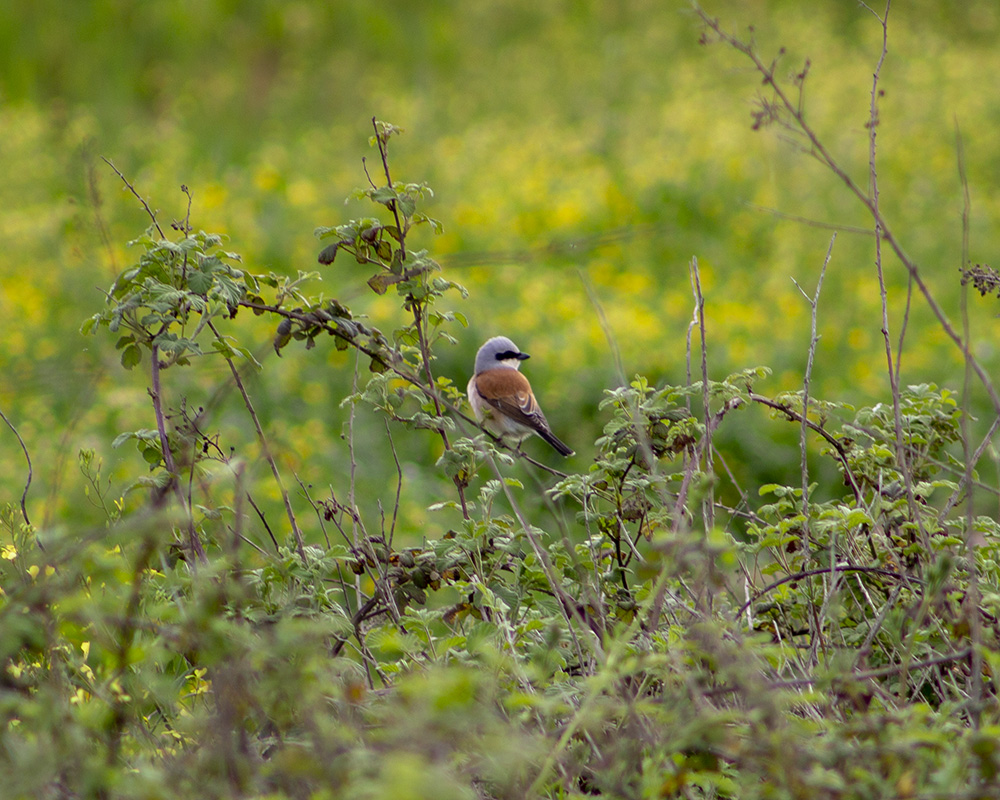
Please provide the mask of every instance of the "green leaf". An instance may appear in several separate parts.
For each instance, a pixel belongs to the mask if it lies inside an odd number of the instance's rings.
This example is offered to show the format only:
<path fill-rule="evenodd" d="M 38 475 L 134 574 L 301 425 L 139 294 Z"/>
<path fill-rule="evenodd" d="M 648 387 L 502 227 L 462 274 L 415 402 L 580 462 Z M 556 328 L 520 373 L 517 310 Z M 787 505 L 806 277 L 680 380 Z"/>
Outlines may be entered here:
<path fill-rule="evenodd" d="M 156 430 L 148 429 L 140 429 L 140 430 L 121 433 L 112 441 L 112 447 L 117 448 L 127 441 L 134 439 L 141 441 L 157 442 L 160 436 Z"/>
<path fill-rule="evenodd" d="M 386 272 L 379 272 L 374 275 L 368 280 L 368 284 L 376 294 L 381 295 L 385 294 L 389 286 L 402 281 L 402 276 Z"/>
<path fill-rule="evenodd" d="M 870 525 L 874 524 L 870 515 L 865 510 L 856 508 L 850 510 L 846 515 L 844 519 L 844 524 L 849 527 L 855 527 L 861 525 Z"/>
<path fill-rule="evenodd" d="M 393 254 L 390 266 L 392 273 L 396 275 L 402 275 L 403 269 L 403 249 L 398 249 Z"/>
<path fill-rule="evenodd" d="M 370 197 L 372 201 L 388 206 L 390 202 L 397 199 L 397 194 L 391 187 L 385 186 L 374 190 L 371 192 Z"/>
<path fill-rule="evenodd" d="M 320 264 L 328 265 L 333 263 L 336 257 L 339 247 L 341 246 L 341 242 L 337 242 L 327 246 L 320 252 L 317 259 Z"/>
<path fill-rule="evenodd" d="M 213 282 L 212 276 L 198 269 L 188 271 L 188 286 L 191 291 L 197 294 L 204 295 L 208 293 L 212 286 Z"/>
<path fill-rule="evenodd" d="M 139 346 L 135 344 L 130 344 L 122 351 L 121 360 L 121 364 L 125 369 L 130 370 L 142 362 L 142 352 Z"/>
<path fill-rule="evenodd" d="M 407 197 L 398 198 L 398 207 L 400 211 L 405 217 L 409 218 L 415 213 L 416 207 L 415 201 Z"/>
<path fill-rule="evenodd" d="M 161 462 L 162 456 L 159 447 L 153 446 L 147 446 L 142 449 L 142 455 L 145 461 L 153 466 Z"/>
<path fill-rule="evenodd" d="M 262 369 L 262 366 L 249 349 L 240 346 L 234 345 L 232 349 L 246 360 L 258 371 Z"/>

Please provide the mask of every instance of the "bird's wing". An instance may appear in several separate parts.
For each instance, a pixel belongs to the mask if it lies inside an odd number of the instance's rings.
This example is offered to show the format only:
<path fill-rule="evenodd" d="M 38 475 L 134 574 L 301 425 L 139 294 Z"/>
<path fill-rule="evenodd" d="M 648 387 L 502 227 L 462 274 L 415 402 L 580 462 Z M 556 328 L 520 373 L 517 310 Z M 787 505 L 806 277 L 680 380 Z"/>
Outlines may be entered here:
<path fill-rule="evenodd" d="M 528 381 L 520 372 L 507 369 L 495 369 L 483 372 L 476 376 L 476 389 L 483 400 L 517 422 L 539 431 L 548 431 L 549 427 L 544 415 L 536 402 Z"/>

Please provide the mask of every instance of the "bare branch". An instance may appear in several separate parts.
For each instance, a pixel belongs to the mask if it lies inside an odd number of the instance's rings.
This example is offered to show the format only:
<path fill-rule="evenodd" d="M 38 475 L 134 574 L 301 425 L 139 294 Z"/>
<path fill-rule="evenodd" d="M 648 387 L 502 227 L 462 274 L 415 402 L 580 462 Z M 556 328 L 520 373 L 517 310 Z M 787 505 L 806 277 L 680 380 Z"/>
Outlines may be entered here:
<path fill-rule="evenodd" d="M 810 305 L 811 315 L 810 342 L 803 384 L 803 406 L 800 433 L 800 462 L 803 514 L 803 548 L 808 552 L 810 531 L 809 522 L 809 482 L 807 452 L 807 442 L 809 403 L 809 393 L 812 370 L 818 338 L 817 329 L 817 320 L 818 302 L 825 274 L 830 261 L 837 234 L 834 233 L 824 260 L 815 292 L 811 297 L 804 292 L 796 281 L 792 280 Z"/>
<path fill-rule="evenodd" d="M 690 264 L 690 277 L 695 298 L 695 314 L 697 318 L 700 336 L 701 364 L 703 399 L 703 413 L 706 425 L 705 432 L 705 439 L 702 449 L 705 472 L 710 475 L 714 473 L 712 438 L 714 427 L 710 423 L 710 399 L 707 360 L 707 341 L 704 311 L 705 302 L 701 286 L 697 257 L 692 257 Z M 714 524 L 714 490 L 710 487 L 702 507 L 706 529 L 711 529 Z"/>
<path fill-rule="evenodd" d="M 102 160 L 111 167 L 111 168 L 119 177 L 124 183 L 127 188 L 136 198 L 142 205 L 159 234 L 161 238 L 166 238 L 156 218 L 156 214 L 150 207 L 144 198 L 138 192 L 119 169 L 108 159 L 102 156 Z"/>
<path fill-rule="evenodd" d="M 305 561 L 306 557 L 303 537 L 296 520 L 291 504 L 289 495 L 285 487 L 276 463 L 272 455 L 258 417 L 242 380 L 231 357 L 224 355 L 236 385 L 243 399 L 256 431 L 262 454 L 269 465 L 273 476 L 281 494 L 300 557 Z M 224 341 L 222 336 L 210 320 L 207 325 L 218 341 Z"/>
<path fill-rule="evenodd" d="M 27 476 L 25 484 L 20 500 L 21 513 L 26 525 L 31 525 L 26 508 L 26 498 L 32 481 L 33 473 L 31 459 L 27 448 L 21 436 L 13 424 L 4 413 L 0 410 L 0 417 L 13 433 L 17 439 L 20 445 L 27 463 Z"/>

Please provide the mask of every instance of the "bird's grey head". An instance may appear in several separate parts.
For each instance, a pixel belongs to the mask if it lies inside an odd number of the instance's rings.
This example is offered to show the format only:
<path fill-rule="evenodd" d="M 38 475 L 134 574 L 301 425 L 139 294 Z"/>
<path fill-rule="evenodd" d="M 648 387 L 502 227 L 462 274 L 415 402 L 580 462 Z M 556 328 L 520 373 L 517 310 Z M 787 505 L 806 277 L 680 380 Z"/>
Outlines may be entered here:
<path fill-rule="evenodd" d="M 521 361 L 530 357 L 526 354 L 521 352 L 513 342 L 508 337 L 498 336 L 490 339 L 484 343 L 477 353 L 475 364 L 475 373 L 478 374 L 487 370 L 502 367 L 518 369 Z"/>

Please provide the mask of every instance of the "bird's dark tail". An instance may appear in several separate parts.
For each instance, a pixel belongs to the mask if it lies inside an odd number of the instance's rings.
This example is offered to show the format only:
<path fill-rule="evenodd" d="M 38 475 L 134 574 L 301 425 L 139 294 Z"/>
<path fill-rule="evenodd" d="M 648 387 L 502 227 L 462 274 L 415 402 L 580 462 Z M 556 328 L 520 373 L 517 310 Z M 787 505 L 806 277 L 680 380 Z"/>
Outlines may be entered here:
<path fill-rule="evenodd" d="M 565 444 L 549 431 L 545 430 L 538 431 L 539 435 L 564 457 L 568 457 L 574 454 L 574 451 Z"/>

